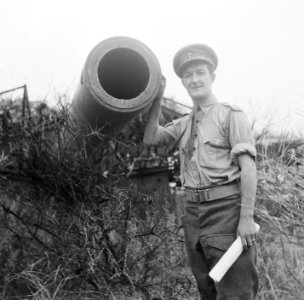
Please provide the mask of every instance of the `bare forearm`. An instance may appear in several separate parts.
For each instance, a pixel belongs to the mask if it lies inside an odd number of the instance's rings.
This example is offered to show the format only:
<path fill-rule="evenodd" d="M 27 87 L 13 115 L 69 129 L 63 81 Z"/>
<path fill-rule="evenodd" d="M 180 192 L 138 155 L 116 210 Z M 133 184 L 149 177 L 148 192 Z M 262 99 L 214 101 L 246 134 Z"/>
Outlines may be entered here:
<path fill-rule="evenodd" d="M 243 154 L 238 157 L 238 159 L 241 169 L 241 203 L 240 216 L 237 231 L 237 233 L 240 237 L 244 248 L 251 247 L 254 242 L 257 231 L 253 218 L 256 193 L 257 178 L 256 167 L 254 160 L 247 154 Z"/>
<path fill-rule="evenodd" d="M 240 218 L 244 217 L 253 218 L 256 195 L 256 191 L 257 179 L 255 163 L 252 160 L 248 165 L 244 166 L 243 167 L 241 173 L 241 197 L 242 195 L 241 207 Z"/>
<path fill-rule="evenodd" d="M 151 145 L 153 140 L 153 138 L 159 125 L 159 121 L 161 109 L 161 98 L 157 98 L 152 105 L 150 110 L 146 126 L 145 128 L 143 142 L 148 145 Z"/>
<path fill-rule="evenodd" d="M 163 75 L 160 87 L 157 95 L 150 109 L 148 118 L 147 123 L 145 129 L 143 141 L 146 145 L 151 145 L 153 141 L 154 137 L 159 125 L 159 121 L 161 110 L 161 102 L 166 85 L 166 79 Z"/>
<path fill-rule="evenodd" d="M 256 166 L 254 160 L 246 154 L 246 158 L 240 156 L 241 164 L 241 196 L 241 209 L 240 216 L 241 218 L 245 217 L 246 218 L 253 218 L 256 195 L 257 177 Z"/>

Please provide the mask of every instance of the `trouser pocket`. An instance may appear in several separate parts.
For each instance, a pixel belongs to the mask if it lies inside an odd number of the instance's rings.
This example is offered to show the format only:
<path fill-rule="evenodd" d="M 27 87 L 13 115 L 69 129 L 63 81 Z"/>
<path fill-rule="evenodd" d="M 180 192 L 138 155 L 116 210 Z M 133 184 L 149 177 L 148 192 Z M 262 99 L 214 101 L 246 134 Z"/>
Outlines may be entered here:
<path fill-rule="evenodd" d="M 244 251 L 236 261 L 230 268 L 219 283 L 215 284 L 218 296 L 217 299 L 233 299 L 248 300 L 255 299 L 258 289 L 258 276 L 255 264 L 256 256 L 256 250 L 255 245 Z M 216 264 L 231 245 L 236 238 L 236 234 L 221 234 L 219 235 L 207 236 L 205 242 L 205 251 L 210 268 L 211 269 Z"/>
<path fill-rule="evenodd" d="M 206 240 L 207 247 L 206 251 L 206 255 L 208 259 L 211 268 L 219 261 L 222 256 L 228 249 L 235 240 L 237 235 L 233 234 L 223 234 L 225 235 L 220 235 L 208 236 Z"/>

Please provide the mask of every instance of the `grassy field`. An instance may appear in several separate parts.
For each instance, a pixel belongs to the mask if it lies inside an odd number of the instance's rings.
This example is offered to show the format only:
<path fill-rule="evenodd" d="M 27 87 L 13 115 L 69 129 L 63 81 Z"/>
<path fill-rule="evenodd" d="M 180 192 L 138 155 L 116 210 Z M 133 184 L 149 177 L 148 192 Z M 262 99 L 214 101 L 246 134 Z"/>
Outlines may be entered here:
<path fill-rule="evenodd" d="M 92 133 L 101 141 L 94 151 L 88 146 L 90 139 L 87 134 L 83 134 L 70 118 L 67 108 L 63 106 L 45 115 L 39 112 L 24 120 L 8 118 L 6 111 L 2 112 L 0 167 L 0 235 L 0 279 L 1 299 L 198 299 L 194 279 L 187 265 L 183 234 L 176 211 L 164 204 L 157 194 L 149 195 L 142 192 L 126 177 L 130 158 L 127 152 L 117 152 L 117 147 L 112 147 L 117 141 L 108 137 L 101 131 Z M 281 137 L 271 143 L 262 142 L 258 144 L 258 188 L 255 220 L 262 226 L 258 238 L 260 286 L 259 300 L 270 299 L 299 300 L 304 299 L 304 173 L 300 148 L 301 141 Z"/>

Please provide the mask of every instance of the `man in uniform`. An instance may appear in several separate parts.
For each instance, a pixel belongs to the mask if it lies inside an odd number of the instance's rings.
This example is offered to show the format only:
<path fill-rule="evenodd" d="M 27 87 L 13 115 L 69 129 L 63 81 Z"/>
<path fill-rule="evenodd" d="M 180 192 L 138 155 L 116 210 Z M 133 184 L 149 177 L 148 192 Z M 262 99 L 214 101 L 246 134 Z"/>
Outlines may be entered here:
<path fill-rule="evenodd" d="M 209 46 L 202 44 L 193 44 L 185 47 L 178 51 L 173 60 L 174 70 L 193 101 L 193 109 L 190 115 L 186 115 L 170 123 L 163 127 L 159 125 L 160 107 L 165 84 L 151 107 L 145 130 L 144 143 L 148 145 L 154 145 L 179 143 L 181 174 L 181 179 L 187 201 L 184 214 L 184 225 L 186 244 L 191 268 L 196 280 L 201 299 L 208 300 L 240 299 L 245 300 L 255 299 L 258 289 L 258 276 L 256 266 L 256 256 L 255 239 L 257 230 L 253 219 L 257 180 L 255 160 L 256 152 L 254 141 L 249 123 L 243 112 L 238 108 L 218 101 L 212 91 L 212 85 L 215 79 L 215 72 L 218 62 L 216 53 Z M 219 283 L 214 282 L 207 274 L 233 242 L 239 235 L 245 250 Z"/>

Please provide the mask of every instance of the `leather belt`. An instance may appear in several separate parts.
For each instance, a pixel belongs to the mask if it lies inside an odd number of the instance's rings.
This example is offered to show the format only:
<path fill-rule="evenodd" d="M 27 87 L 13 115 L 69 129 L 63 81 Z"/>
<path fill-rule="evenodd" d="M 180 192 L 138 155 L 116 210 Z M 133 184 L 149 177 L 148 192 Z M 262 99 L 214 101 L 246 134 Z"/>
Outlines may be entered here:
<path fill-rule="evenodd" d="M 234 184 L 221 185 L 203 189 L 204 188 L 197 188 L 185 187 L 185 191 L 187 192 L 188 196 L 187 198 L 189 201 L 199 203 L 211 201 L 219 199 L 238 194 L 240 194 L 240 188 L 238 183 L 232 183 Z"/>

